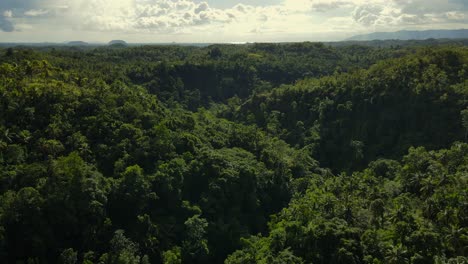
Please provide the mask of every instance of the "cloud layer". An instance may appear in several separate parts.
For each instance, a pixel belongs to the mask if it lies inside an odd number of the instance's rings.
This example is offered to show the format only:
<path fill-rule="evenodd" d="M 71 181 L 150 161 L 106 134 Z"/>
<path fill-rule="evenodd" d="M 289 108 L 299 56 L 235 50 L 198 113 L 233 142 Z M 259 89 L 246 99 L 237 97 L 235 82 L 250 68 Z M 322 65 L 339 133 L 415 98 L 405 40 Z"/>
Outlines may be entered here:
<path fill-rule="evenodd" d="M 275 4 L 252 5 L 238 4 L 228 8 L 214 8 L 207 2 L 183 0 L 1 0 L 0 5 L 0 31 L 7 32 L 12 35 L 34 31 L 50 32 L 55 31 L 96 34 L 144 35 L 156 35 L 160 36 L 181 35 L 189 36 L 202 35 L 208 38 L 230 38 L 235 39 L 242 35 L 246 40 L 250 37 L 259 38 L 263 36 L 293 36 L 330 35 L 335 36 L 346 33 L 358 33 L 378 30 L 389 31 L 407 28 L 419 29 L 440 28 L 460 28 L 468 25 L 468 5 L 465 0 L 289 0 L 275 1 Z"/>
<path fill-rule="evenodd" d="M 11 21 L 11 19 L 13 15 L 11 10 L 4 10 L 4 11 L 0 13 L 0 30 L 6 32 L 12 32 L 14 29 L 14 27 Z"/>

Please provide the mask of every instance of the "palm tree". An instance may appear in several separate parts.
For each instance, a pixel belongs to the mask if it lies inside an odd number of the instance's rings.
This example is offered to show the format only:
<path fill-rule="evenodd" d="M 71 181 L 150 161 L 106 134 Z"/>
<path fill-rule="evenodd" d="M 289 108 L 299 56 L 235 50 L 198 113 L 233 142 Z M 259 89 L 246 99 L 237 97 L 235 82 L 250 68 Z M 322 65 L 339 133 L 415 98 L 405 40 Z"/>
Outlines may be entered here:
<path fill-rule="evenodd" d="M 384 202 L 382 199 L 375 199 L 370 205 L 370 209 L 373 215 L 374 219 L 380 218 L 380 226 L 383 226 L 384 222 L 385 203 Z"/>
<path fill-rule="evenodd" d="M 449 248 L 450 248 L 457 254 L 455 255 L 464 256 L 465 252 L 468 247 L 466 246 L 468 242 L 466 238 L 468 237 L 468 229 L 463 227 L 459 227 L 458 225 L 450 225 L 450 229 L 447 229 L 448 233 L 445 237 L 445 239 L 449 244 Z"/>
<path fill-rule="evenodd" d="M 19 139 L 21 143 L 26 144 L 30 141 L 32 137 L 31 133 L 27 130 L 25 130 L 21 131 L 18 135 L 18 139 Z"/>
<path fill-rule="evenodd" d="M 432 195 L 437 184 L 436 185 L 435 181 L 432 176 L 428 176 L 430 177 L 423 178 L 420 183 L 421 186 L 420 191 L 424 196 L 424 197 L 428 197 Z"/>
<path fill-rule="evenodd" d="M 401 244 L 399 242 L 399 244 L 387 250 L 387 253 L 385 259 L 387 264 L 399 264 L 408 263 L 408 258 L 406 257 L 407 253 L 407 249 Z"/>
<path fill-rule="evenodd" d="M 468 142 L 468 108 L 466 109 L 461 111 L 462 124 L 465 129 L 465 141 Z"/>
<path fill-rule="evenodd" d="M 41 72 L 42 77 L 45 79 L 51 76 L 52 74 L 52 68 L 50 64 L 46 61 L 44 60 L 40 62 L 38 67 L 40 72 Z"/>
<path fill-rule="evenodd" d="M 15 134 L 9 131 L 11 130 L 7 129 L 5 130 L 4 130 L 1 136 L 2 136 L 3 140 L 4 141 L 8 143 L 12 143 L 12 139 L 14 135 Z"/>

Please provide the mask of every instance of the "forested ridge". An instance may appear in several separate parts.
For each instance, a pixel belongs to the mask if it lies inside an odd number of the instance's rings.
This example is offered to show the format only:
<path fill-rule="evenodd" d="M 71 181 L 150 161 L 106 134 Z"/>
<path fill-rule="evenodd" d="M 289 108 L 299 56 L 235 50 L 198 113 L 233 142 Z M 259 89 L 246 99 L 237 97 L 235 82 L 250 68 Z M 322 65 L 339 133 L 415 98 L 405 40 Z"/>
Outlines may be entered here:
<path fill-rule="evenodd" d="M 127 47 L 17 47 L 0 50 L 0 263 L 7 263 L 417 263 L 468 263 L 468 49 L 462 40 L 435 45 L 429 42 L 399 42 L 393 45 L 299 43 L 281 44 L 214 45 L 207 47 L 157 46 Z"/>

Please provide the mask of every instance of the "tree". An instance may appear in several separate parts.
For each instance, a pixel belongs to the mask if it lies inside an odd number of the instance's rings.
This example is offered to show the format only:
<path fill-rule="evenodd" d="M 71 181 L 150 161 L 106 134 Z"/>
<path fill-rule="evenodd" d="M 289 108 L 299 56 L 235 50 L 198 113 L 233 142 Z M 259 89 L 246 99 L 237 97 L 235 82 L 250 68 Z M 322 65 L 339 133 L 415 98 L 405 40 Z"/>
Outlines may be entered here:
<path fill-rule="evenodd" d="M 384 221 L 385 205 L 384 201 L 381 199 L 377 199 L 373 201 L 372 201 L 370 205 L 370 209 L 373 214 L 373 217 L 376 219 L 380 219 L 380 221 L 378 227 L 380 227 L 384 225 Z"/>
<path fill-rule="evenodd" d="M 44 259 L 47 249 L 47 242 L 42 239 L 46 236 L 49 231 L 44 219 L 43 210 L 45 200 L 38 191 L 31 187 L 24 187 L 16 193 L 10 191 L 3 196 L 1 220 L 5 231 L 4 241 L 6 242 L 7 262 L 22 260 L 25 261 L 30 258 L 37 258 Z"/>
<path fill-rule="evenodd" d="M 139 253 L 138 245 L 126 237 L 123 230 L 116 230 L 113 237 L 110 243 L 110 252 L 106 253 L 101 256 L 100 261 L 107 264 L 149 264 L 148 256 L 140 256 Z"/>
<path fill-rule="evenodd" d="M 164 252 L 163 255 L 163 263 L 166 264 L 182 264 L 182 260 L 181 249 L 180 247 L 175 247 L 170 250 Z"/>
<path fill-rule="evenodd" d="M 8 48 L 5 53 L 5 56 L 9 57 L 13 55 L 14 53 L 14 52 L 13 48 Z"/>
<path fill-rule="evenodd" d="M 198 215 L 195 215 L 187 220 L 184 224 L 186 228 L 186 236 L 182 244 L 182 251 L 184 262 L 199 263 L 204 263 L 205 259 L 209 253 L 206 237 L 206 230 L 208 226 L 206 219 L 202 218 Z"/>
<path fill-rule="evenodd" d="M 387 252 L 385 259 L 389 264 L 395 264 L 408 263 L 407 250 L 402 244 L 397 244 L 389 249 Z"/>
<path fill-rule="evenodd" d="M 462 124 L 465 129 L 465 141 L 467 141 L 468 143 L 468 108 L 464 110 L 462 110 L 461 115 L 462 120 Z"/>
<path fill-rule="evenodd" d="M 143 169 L 137 165 L 134 165 L 126 168 L 117 182 L 117 186 L 113 191 L 109 200 L 109 212 L 112 217 L 116 219 L 116 223 L 124 227 L 129 227 L 134 221 L 138 219 L 137 216 L 143 214 L 145 209 L 153 202 L 157 200 L 157 195 L 151 189 L 151 183 L 149 177 L 143 173 Z"/>
<path fill-rule="evenodd" d="M 60 256 L 60 263 L 63 264 L 76 264 L 78 260 L 77 256 L 77 252 L 76 252 L 72 249 L 70 248 L 63 251 Z"/>
<path fill-rule="evenodd" d="M 221 57 L 222 56 L 222 52 L 220 48 L 216 47 L 212 48 L 209 52 L 209 56 L 213 59 L 217 59 Z"/>

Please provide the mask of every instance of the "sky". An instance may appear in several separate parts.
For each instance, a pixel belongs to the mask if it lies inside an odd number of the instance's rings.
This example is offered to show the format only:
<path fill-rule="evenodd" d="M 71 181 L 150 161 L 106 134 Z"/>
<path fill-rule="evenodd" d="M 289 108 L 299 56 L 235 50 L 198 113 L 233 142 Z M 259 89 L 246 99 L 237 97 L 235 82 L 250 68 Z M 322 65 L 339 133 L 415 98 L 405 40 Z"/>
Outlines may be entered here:
<path fill-rule="evenodd" d="M 0 42 L 63 42 L 70 41 L 107 42 L 113 39 L 122 39 L 128 42 L 141 43 L 174 42 L 205 43 L 311 41 L 331 41 L 342 40 L 354 35 L 375 32 L 386 32 L 403 30 L 450 29 L 468 28 L 468 0 L 240 0 L 51 0 L 0 0 Z"/>

